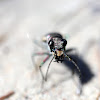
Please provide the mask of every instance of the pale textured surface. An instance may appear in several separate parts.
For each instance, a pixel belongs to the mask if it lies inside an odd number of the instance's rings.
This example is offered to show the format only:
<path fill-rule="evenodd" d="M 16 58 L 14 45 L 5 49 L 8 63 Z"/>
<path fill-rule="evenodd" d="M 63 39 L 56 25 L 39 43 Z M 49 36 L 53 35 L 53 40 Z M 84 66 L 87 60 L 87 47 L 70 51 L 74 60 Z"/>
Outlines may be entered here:
<path fill-rule="evenodd" d="M 100 4 L 99 0 L 74 0 L 76 1 L 70 0 L 41 0 L 43 1 L 37 0 L 0 0 L 0 96 L 1 96 L 7 93 L 8 91 L 13 90 L 15 91 L 15 95 L 8 99 L 9 100 L 65 100 L 96 100 L 100 92 L 100 36 Z M 93 79 L 88 83 L 84 85 L 83 92 L 84 93 L 80 96 L 79 97 L 76 93 L 76 84 L 74 80 L 74 76 L 70 78 L 71 74 L 70 71 L 65 69 L 65 67 L 60 64 L 53 62 L 50 69 L 49 74 L 48 80 L 45 84 L 45 86 L 43 90 L 44 94 L 40 92 L 41 90 L 41 78 L 40 73 L 35 71 L 33 64 L 32 66 L 31 56 L 32 52 L 37 51 L 39 51 L 39 47 L 38 49 L 35 45 L 33 45 L 31 40 L 34 38 L 39 40 L 42 36 L 43 35 L 47 33 L 53 31 L 57 31 L 62 33 L 63 34 L 67 34 L 69 35 L 67 48 L 74 47 L 78 49 L 79 53 L 82 57 L 90 66 L 90 68 L 95 75 Z M 44 74 L 45 72 L 49 61 L 44 65 L 43 70 Z M 67 80 L 66 81 L 58 83 L 62 78 Z M 38 56 L 39 64 L 42 59 L 43 58 L 39 57 Z M 27 34 L 29 34 L 30 38 L 30 39 L 27 38 Z M 60 72 L 64 73 L 63 75 L 58 73 L 60 73 Z M 91 45 L 88 44 L 92 42 L 93 44 Z"/>

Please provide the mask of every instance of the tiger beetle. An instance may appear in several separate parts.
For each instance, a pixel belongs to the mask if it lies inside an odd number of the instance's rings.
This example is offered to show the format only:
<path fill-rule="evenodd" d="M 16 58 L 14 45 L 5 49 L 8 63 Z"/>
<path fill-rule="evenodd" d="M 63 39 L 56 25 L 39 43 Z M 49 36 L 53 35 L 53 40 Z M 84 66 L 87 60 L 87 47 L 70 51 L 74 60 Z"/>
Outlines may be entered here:
<path fill-rule="evenodd" d="M 47 81 L 47 77 L 49 68 L 51 63 L 53 60 L 54 59 L 56 60 L 53 62 L 57 62 L 57 63 L 61 62 L 61 64 L 64 60 L 64 58 L 66 58 L 74 64 L 77 69 L 79 73 L 79 78 L 81 78 L 81 73 L 79 68 L 75 61 L 66 54 L 66 50 L 67 40 L 63 38 L 63 37 L 60 33 L 54 32 L 47 34 L 42 38 L 42 42 L 47 44 L 48 45 L 49 51 L 47 52 L 41 52 L 35 53 L 31 56 L 33 57 L 37 55 L 47 55 L 47 56 L 41 63 L 39 67 L 39 68 L 43 81 Z M 47 68 L 47 70 L 45 76 L 44 76 L 42 71 L 41 68 L 44 64 L 51 56 L 53 56 Z M 35 41 L 35 44 L 40 46 L 41 48 L 41 45 Z"/>

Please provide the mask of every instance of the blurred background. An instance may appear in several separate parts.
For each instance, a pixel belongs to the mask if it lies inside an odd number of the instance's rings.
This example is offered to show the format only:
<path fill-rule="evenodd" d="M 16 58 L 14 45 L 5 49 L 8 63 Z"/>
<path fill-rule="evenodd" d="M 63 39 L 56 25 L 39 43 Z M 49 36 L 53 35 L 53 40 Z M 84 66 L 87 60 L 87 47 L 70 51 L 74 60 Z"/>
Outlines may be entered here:
<path fill-rule="evenodd" d="M 64 100 L 100 100 L 100 43 L 100 1 L 98 0 L 42 0 L 0 0 L 0 97 L 4 95 L 10 91 L 14 91 L 16 93 L 6 100 Z M 71 69 L 70 69 L 72 65 L 68 63 L 63 65 L 59 63 L 52 62 L 49 72 L 48 80 L 45 84 L 44 88 L 41 90 L 44 90 L 44 93 L 39 92 L 41 89 L 41 81 L 42 79 L 39 71 L 36 71 L 31 58 L 32 53 L 39 51 L 46 51 L 41 49 L 32 42 L 35 39 L 42 44 L 41 40 L 42 36 L 50 32 L 59 32 L 67 37 L 68 43 L 66 49 L 72 48 L 76 48 L 79 54 L 79 58 L 76 57 L 79 66 L 81 70 L 84 77 L 80 83 L 82 83 L 82 93 L 79 97 L 76 92 L 77 88 L 77 75 L 71 76 Z M 44 74 L 50 61 L 46 61 L 48 62 L 44 64 L 43 70 Z M 43 57 L 38 57 L 36 62 L 38 66 L 43 59 Z"/>

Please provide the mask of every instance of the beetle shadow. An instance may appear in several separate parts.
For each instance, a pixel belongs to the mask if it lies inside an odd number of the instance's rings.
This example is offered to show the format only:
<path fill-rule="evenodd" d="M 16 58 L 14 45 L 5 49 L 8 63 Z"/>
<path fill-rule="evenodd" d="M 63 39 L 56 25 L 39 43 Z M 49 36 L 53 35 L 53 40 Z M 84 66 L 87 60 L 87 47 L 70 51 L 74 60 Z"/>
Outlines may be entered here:
<path fill-rule="evenodd" d="M 68 56 L 74 60 L 78 66 L 80 70 L 81 74 L 81 80 L 80 81 L 82 85 L 83 85 L 91 81 L 94 76 L 94 74 L 91 70 L 89 65 L 80 57 L 76 54 L 68 54 Z M 63 63 L 65 66 L 66 67 L 70 70 L 71 70 L 72 74 L 74 72 L 75 74 L 75 71 L 78 76 L 79 78 L 80 74 L 73 63 L 70 61 L 69 62 L 67 58 L 66 57 Z"/>
<path fill-rule="evenodd" d="M 74 63 L 75 61 L 78 66 L 80 70 L 81 74 L 81 80 L 80 78 L 79 83 L 80 85 L 78 87 L 80 91 L 80 92 L 79 96 L 82 92 L 82 89 L 83 85 L 84 85 L 91 81 L 93 78 L 95 74 L 91 71 L 90 66 L 84 61 L 85 60 L 81 58 L 83 57 L 79 57 L 77 53 L 74 54 L 70 52 L 76 49 L 71 48 L 71 49 L 66 50 L 66 53 L 69 53 L 67 54 L 72 60 L 73 58 Z M 63 62 L 61 63 L 64 64 L 68 71 L 68 68 L 72 73 L 72 74 L 71 76 L 67 77 L 64 78 L 60 80 L 56 83 L 52 85 L 49 89 L 44 90 L 43 93 L 47 92 L 48 91 L 53 88 L 57 87 L 57 86 L 65 81 L 66 81 L 72 77 L 72 75 L 73 75 L 76 74 L 77 74 L 78 78 L 80 75 L 80 74 L 74 64 L 66 58 L 65 58 Z M 64 74 L 63 72 L 62 74 Z"/>

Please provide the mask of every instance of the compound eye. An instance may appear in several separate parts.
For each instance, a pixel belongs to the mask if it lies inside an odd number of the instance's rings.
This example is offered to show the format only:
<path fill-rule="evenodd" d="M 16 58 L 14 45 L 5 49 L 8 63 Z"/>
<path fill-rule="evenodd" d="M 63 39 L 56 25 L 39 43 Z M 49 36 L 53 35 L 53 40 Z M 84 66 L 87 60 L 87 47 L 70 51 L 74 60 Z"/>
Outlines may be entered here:
<path fill-rule="evenodd" d="M 53 40 L 50 40 L 48 43 L 49 46 L 54 46 L 54 44 Z"/>
<path fill-rule="evenodd" d="M 63 43 L 63 46 L 66 46 L 67 45 L 67 41 L 64 39 L 62 39 Z"/>

